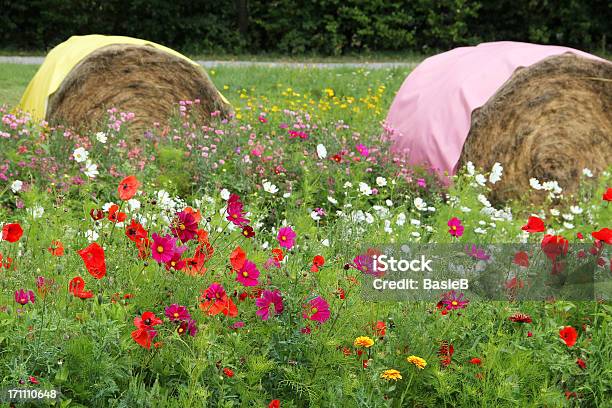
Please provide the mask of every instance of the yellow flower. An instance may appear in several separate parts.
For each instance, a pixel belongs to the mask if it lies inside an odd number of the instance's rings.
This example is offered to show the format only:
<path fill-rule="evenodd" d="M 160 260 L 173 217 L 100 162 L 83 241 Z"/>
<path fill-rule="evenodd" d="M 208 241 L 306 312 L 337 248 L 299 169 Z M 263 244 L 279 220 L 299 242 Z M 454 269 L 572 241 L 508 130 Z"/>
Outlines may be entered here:
<path fill-rule="evenodd" d="M 427 365 L 427 363 L 423 358 L 416 356 L 412 355 L 408 357 L 407 356 L 407 361 L 412 364 L 416 366 L 417 368 L 422 369 Z"/>
<path fill-rule="evenodd" d="M 381 375 L 381 378 L 388 380 L 393 380 L 397 381 L 398 379 L 402 379 L 402 375 L 401 374 L 398 370 L 394 369 L 387 369 L 389 370 L 385 370 Z"/>
<path fill-rule="evenodd" d="M 371 347 L 374 343 L 374 341 L 370 338 L 366 336 L 360 336 L 355 339 L 354 344 L 355 347 L 363 347 L 367 348 Z"/>

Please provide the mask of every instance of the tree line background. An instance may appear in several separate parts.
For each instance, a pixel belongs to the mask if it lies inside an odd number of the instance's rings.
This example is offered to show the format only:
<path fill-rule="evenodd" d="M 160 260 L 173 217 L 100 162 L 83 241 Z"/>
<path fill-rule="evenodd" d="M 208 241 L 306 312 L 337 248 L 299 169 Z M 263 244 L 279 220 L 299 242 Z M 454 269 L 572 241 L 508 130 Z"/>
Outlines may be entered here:
<path fill-rule="evenodd" d="M 487 41 L 508 40 L 565 45 L 592 51 L 612 51 L 605 34 L 612 32 L 612 3 L 605 0 L 485 0 L 479 1 L 457 0 L 132 0 L 32 0 L 26 1 L 0 0 L 0 48 L 12 50 L 46 50 L 74 35 L 98 33 L 130 36 L 151 40 L 188 53 L 266 53 L 339 55 L 358 52 L 408 51 L 426 53 Z"/>

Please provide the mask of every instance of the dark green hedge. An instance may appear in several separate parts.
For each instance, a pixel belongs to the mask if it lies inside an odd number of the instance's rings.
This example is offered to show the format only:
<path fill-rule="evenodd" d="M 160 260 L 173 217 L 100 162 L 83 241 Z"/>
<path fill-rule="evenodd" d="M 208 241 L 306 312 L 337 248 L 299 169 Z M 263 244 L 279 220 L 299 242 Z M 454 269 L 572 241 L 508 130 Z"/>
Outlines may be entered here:
<path fill-rule="evenodd" d="M 274 52 L 295 54 L 314 53 L 333 55 L 364 51 L 403 51 L 426 52 L 485 41 L 512 40 L 566 45 L 588 50 L 610 50 L 605 34 L 612 32 L 612 3 L 605 0 L 562 0 L 558 1 L 536 0 L 387 0 L 130 0 L 42 0 L 16 1 L 0 0 L 0 47 L 6 49 L 48 49 L 72 35 L 93 33 L 126 35 L 152 40 L 186 52 L 196 53 L 205 52 L 249 53 Z"/>

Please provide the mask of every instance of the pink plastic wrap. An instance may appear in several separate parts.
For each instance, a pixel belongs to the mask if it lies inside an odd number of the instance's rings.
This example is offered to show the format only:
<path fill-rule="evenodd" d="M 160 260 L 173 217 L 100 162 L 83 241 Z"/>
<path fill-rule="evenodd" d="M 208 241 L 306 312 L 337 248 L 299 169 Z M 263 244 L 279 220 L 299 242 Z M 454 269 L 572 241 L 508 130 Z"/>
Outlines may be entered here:
<path fill-rule="evenodd" d="M 393 131 L 393 152 L 404 152 L 408 154 L 409 164 L 424 165 L 437 171 L 441 174 L 455 174 L 462 149 L 470 128 L 471 113 L 475 109 L 484 105 L 509 78 L 518 67 L 526 67 L 536 63 L 547 57 L 570 52 L 580 56 L 597 59 L 598 57 L 568 47 L 538 45 L 534 44 L 513 42 L 493 42 L 471 47 L 461 47 L 426 59 L 409 74 L 397 94 L 390 108 L 387 118 L 387 124 Z"/>

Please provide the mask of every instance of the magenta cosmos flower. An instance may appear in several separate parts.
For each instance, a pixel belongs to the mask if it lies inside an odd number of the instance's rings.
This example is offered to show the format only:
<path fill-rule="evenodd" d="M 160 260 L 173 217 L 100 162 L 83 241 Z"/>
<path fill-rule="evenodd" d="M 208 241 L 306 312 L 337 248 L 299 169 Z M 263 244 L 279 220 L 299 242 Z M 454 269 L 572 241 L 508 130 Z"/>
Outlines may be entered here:
<path fill-rule="evenodd" d="M 464 299 L 464 294 L 462 293 L 457 296 L 457 294 L 454 290 L 444 294 L 441 303 L 445 306 L 447 310 L 451 310 L 462 309 L 466 307 L 470 300 Z"/>
<path fill-rule="evenodd" d="M 198 331 L 197 324 L 194 319 L 190 319 L 186 321 L 182 321 L 177 329 L 177 333 L 180 335 L 185 335 L 183 334 L 188 333 L 192 338 L 196 335 Z"/>
<path fill-rule="evenodd" d="M 165 308 L 165 315 L 172 321 L 186 321 L 192 319 L 186 307 L 177 304 L 173 304 Z"/>
<path fill-rule="evenodd" d="M 227 215 L 226 219 L 234 224 L 238 226 L 242 226 L 249 223 L 249 220 L 245 218 L 245 214 L 243 209 L 243 205 L 238 195 L 234 194 L 231 194 L 228 200 L 227 209 Z"/>
<path fill-rule="evenodd" d="M 166 263 L 173 259 L 175 252 L 176 238 L 174 238 L 169 235 L 162 237 L 155 233 L 152 234 L 153 242 L 151 249 L 152 254 L 152 258 L 159 263 Z"/>
<path fill-rule="evenodd" d="M 369 150 L 366 146 L 362 144 L 358 144 L 357 146 L 356 144 L 356 149 L 359 153 L 361 155 L 365 157 L 367 157 L 369 154 Z"/>
<path fill-rule="evenodd" d="M 278 315 L 282 313 L 284 309 L 282 298 L 281 294 L 279 290 L 269 291 L 271 290 L 265 290 L 262 294 L 260 298 L 256 299 L 256 306 L 260 309 L 255 313 L 263 319 L 261 320 L 268 320 L 270 316 L 270 306 L 273 305 L 275 314 Z"/>
<path fill-rule="evenodd" d="M 35 302 L 35 296 L 33 291 L 28 289 L 27 293 L 24 289 L 20 289 L 16 291 L 15 292 L 15 301 L 23 306 L 24 305 L 31 302 L 33 305 Z"/>
<path fill-rule="evenodd" d="M 194 216 L 188 212 L 182 211 L 177 214 L 177 218 L 174 223 L 171 230 L 173 235 L 178 238 L 184 243 L 189 241 L 194 238 L 197 234 L 198 224 Z"/>
<path fill-rule="evenodd" d="M 245 286 L 256 286 L 258 283 L 258 278 L 260 273 L 255 264 L 249 260 L 245 260 L 245 261 L 242 267 L 237 273 L 236 280 L 241 283 Z"/>
<path fill-rule="evenodd" d="M 464 231 L 464 227 L 461 222 L 461 220 L 455 217 L 454 217 L 449 220 L 447 224 L 449 228 L 449 232 L 451 236 L 456 237 L 460 237 L 462 236 Z"/>
<path fill-rule="evenodd" d="M 294 246 L 295 242 L 296 234 L 291 227 L 284 227 L 279 230 L 277 237 L 280 246 L 290 250 Z"/>
<path fill-rule="evenodd" d="M 318 322 L 323 323 L 329 319 L 330 315 L 329 305 L 324 299 L 319 296 L 311 300 L 308 304 L 304 305 L 304 309 L 303 318 Z"/>

